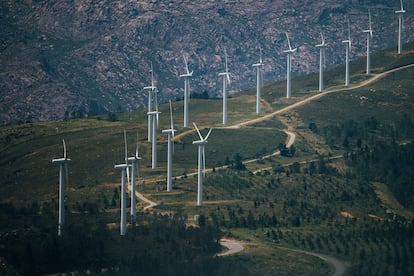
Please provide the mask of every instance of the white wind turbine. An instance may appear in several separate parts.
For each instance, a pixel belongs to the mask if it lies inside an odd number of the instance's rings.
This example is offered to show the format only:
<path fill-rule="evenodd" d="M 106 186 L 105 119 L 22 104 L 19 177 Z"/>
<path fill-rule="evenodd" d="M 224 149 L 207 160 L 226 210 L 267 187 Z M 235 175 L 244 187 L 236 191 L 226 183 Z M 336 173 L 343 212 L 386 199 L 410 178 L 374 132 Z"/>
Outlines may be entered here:
<path fill-rule="evenodd" d="M 252 65 L 255 69 L 256 67 L 257 88 L 256 99 L 256 114 L 260 114 L 260 107 L 261 93 L 261 89 L 263 85 L 263 74 L 262 72 L 264 64 L 263 65 L 262 58 L 262 51 L 260 47 L 260 54 L 259 63 L 257 63 Z"/>
<path fill-rule="evenodd" d="M 131 186 L 131 224 L 135 225 L 136 221 L 136 179 L 138 175 L 137 173 L 137 169 L 138 161 L 142 159 L 139 156 L 139 150 L 138 143 L 139 139 L 138 132 L 137 133 L 137 141 L 135 155 L 127 158 L 128 163 L 127 164 L 131 163 L 132 170 L 131 179 L 132 177 Z M 125 145 L 126 143 L 126 133 L 125 135 Z M 127 169 L 127 174 L 128 172 L 128 167 Z"/>
<path fill-rule="evenodd" d="M 227 85 L 230 84 L 230 74 L 228 71 L 228 64 L 227 55 L 226 48 L 224 52 L 225 54 L 225 72 L 220 73 L 217 75 L 222 76 L 223 82 L 222 94 L 223 96 L 223 118 L 222 122 L 224 126 L 225 125 L 227 124 Z"/>
<path fill-rule="evenodd" d="M 345 74 L 345 86 L 349 86 L 350 79 L 349 74 L 349 63 L 350 57 L 349 59 L 351 47 L 350 29 L 350 22 L 348 17 L 348 38 L 347 40 L 343 40 L 342 43 L 344 43 L 346 48 L 346 53 Z"/>
<path fill-rule="evenodd" d="M 172 113 L 172 109 L 171 100 L 169 101 L 170 109 L 170 117 L 171 125 L 170 129 L 162 130 L 162 133 L 167 133 L 168 137 L 168 144 L 167 163 L 167 192 L 170 192 L 172 189 L 172 157 L 174 145 L 174 135 L 176 131 L 174 128 Z"/>
<path fill-rule="evenodd" d="M 205 145 L 207 142 L 207 140 L 211 133 L 212 129 L 210 129 L 205 137 L 202 136 L 198 128 L 194 122 L 193 123 L 193 124 L 201 140 L 193 141 L 193 144 L 197 144 L 198 146 L 198 183 L 197 202 L 197 206 L 201 206 L 203 202 L 202 196 L 203 192 L 203 170 L 205 175 Z"/>
<path fill-rule="evenodd" d="M 68 185 L 68 162 L 72 160 L 67 158 L 67 154 L 66 147 L 64 139 L 63 140 L 63 158 L 54 159 L 52 160 L 52 164 L 59 164 L 60 169 L 59 172 L 59 206 L 58 227 L 58 236 L 62 236 L 62 232 L 63 226 L 65 222 L 64 202 L 65 198 L 65 184 Z"/>
<path fill-rule="evenodd" d="M 125 153 L 125 160 L 124 158 L 125 163 L 123 164 L 115 165 L 114 168 L 117 169 L 121 170 L 122 174 L 121 181 L 121 198 L 120 211 L 121 215 L 120 226 L 120 235 L 125 235 L 126 233 L 126 185 L 128 170 L 131 165 L 128 164 L 127 147 L 126 138 L 126 134 L 124 130 Z"/>
<path fill-rule="evenodd" d="M 371 70 L 370 53 L 370 43 L 372 36 L 373 38 L 373 33 L 372 26 L 370 9 L 368 10 L 369 14 L 369 29 L 365 30 L 362 32 L 367 34 L 367 54 L 366 69 L 366 73 L 367 75 L 371 74 Z"/>
<path fill-rule="evenodd" d="M 148 112 L 152 112 L 153 110 L 153 101 L 154 103 L 157 99 L 156 98 L 157 88 L 154 83 L 153 66 L 152 61 L 151 63 L 151 85 L 143 88 L 145 90 L 143 91 L 148 90 Z M 152 116 L 148 116 L 148 141 L 151 142 L 152 140 L 152 132 L 153 134 L 152 127 Z"/>
<path fill-rule="evenodd" d="M 327 47 L 327 43 L 326 45 L 325 41 L 322 31 L 321 34 L 321 43 L 314 46 L 320 49 L 319 66 L 319 89 L 320 93 L 324 88 L 323 77 L 325 61 L 325 48 Z"/>
<path fill-rule="evenodd" d="M 180 78 L 184 78 L 184 127 L 188 127 L 188 105 L 190 97 L 190 87 L 189 80 L 191 76 L 192 78 L 193 71 L 190 72 L 188 66 L 188 62 L 187 58 L 183 55 L 184 60 L 186 69 L 186 73 L 180 75 Z"/>
<path fill-rule="evenodd" d="M 395 14 L 398 14 L 399 20 L 398 38 L 398 54 L 401 54 L 402 50 L 402 34 L 403 18 L 403 14 L 406 12 L 403 7 L 403 2 L 404 1 L 400 0 L 401 9 L 396 11 L 395 10 Z"/>
<path fill-rule="evenodd" d="M 289 38 L 288 34 L 286 31 L 286 36 L 288 44 L 289 49 L 282 52 L 287 53 L 287 93 L 286 97 L 287 99 L 291 98 L 291 56 L 295 51 L 296 53 L 297 48 L 292 49 Z"/>

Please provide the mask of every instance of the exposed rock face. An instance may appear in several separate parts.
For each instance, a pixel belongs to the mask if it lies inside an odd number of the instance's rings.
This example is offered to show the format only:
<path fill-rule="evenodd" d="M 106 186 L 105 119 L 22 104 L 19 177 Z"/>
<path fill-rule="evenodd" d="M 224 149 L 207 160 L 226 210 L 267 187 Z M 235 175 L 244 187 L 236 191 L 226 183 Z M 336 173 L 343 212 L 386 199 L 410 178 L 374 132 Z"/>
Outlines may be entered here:
<path fill-rule="evenodd" d="M 344 62 L 344 51 L 341 41 L 346 37 L 345 16 L 350 16 L 354 49 L 352 54 L 353 58 L 364 55 L 365 37 L 360 30 L 367 28 L 367 8 L 372 8 L 374 34 L 373 51 L 396 44 L 397 20 L 394 10 L 399 9 L 399 1 L 352 1 L 326 0 L 291 1 L 286 0 L 268 1 L 247 0 L 241 1 L 138 1 L 80 0 L 18 1 L 6 0 L 0 3 L 0 124 L 28 120 L 56 120 L 68 115 L 124 111 L 144 107 L 147 95 L 143 93 L 142 87 L 150 84 L 150 62 L 154 63 L 154 75 L 163 100 L 182 96 L 183 84 L 178 75 L 184 72 L 183 53 L 189 57 L 190 70 L 195 70 L 191 84 L 192 92 L 208 91 L 210 95 L 219 95 L 221 84 L 218 73 L 224 70 L 224 48 L 228 52 L 232 91 L 254 86 L 255 79 L 252 64 L 258 61 L 258 47 L 263 47 L 266 81 L 285 77 L 285 56 L 282 51 L 287 47 L 284 32 L 289 31 L 293 47 L 299 47 L 293 61 L 294 75 L 318 70 L 318 50 L 313 46 L 318 43 L 320 30 L 324 32 L 328 45 L 326 66 L 333 66 Z M 412 40 L 414 33 L 407 31 L 413 28 L 412 11 L 414 6 L 407 2 L 404 31 L 404 41 Z"/>

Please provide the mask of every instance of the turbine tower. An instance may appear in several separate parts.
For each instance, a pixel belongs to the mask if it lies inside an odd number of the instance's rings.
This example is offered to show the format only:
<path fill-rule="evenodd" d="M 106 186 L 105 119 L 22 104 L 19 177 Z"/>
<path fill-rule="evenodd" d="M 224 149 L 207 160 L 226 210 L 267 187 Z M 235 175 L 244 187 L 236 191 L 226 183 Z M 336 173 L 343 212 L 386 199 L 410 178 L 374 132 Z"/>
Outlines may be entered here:
<path fill-rule="evenodd" d="M 194 144 L 198 145 L 198 183 L 197 202 L 197 206 L 202 206 L 203 201 L 202 197 L 203 191 L 203 171 L 205 175 L 205 145 L 209 136 L 211 133 L 212 129 L 210 129 L 206 136 L 205 135 L 204 139 L 200 132 L 195 123 L 193 121 L 193 124 L 201 140 L 193 141 L 193 145 Z"/>
<path fill-rule="evenodd" d="M 157 105 L 156 99 L 157 88 L 154 83 L 153 68 L 152 61 L 151 63 L 151 85 L 143 88 L 145 90 L 143 91 L 148 90 L 148 112 L 152 112 L 153 110 L 153 101 Z M 150 116 L 148 116 L 148 141 L 151 142 L 152 140 L 152 132 L 153 134 L 152 127 L 152 117 Z"/>
<path fill-rule="evenodd" d="M 349 72 L 349 59 L 351 47 L 350 29 L 350 22 L 348 17 L 348 38 L 347 40 L 343 40 L 342 43 L 344 43 L 346 48 L 346 53 L 345 74 L 345 86 L 349 86 L 350 79 Z"/>
<path fill-rule="evenodd" d="M 125 153 L 125 160 L 124 158 L 125 163 L 123 164 L 115 165 L 114 168 L 120 170 L 121 170 L 122 174 L 121 181 L 121 198 L 120 211 L 121 215 L 120 226 L 120 235 L 125 235 L 126 233 L 126 183 L 128 172 L 129 167 L 132 167 L 128 163 L 127 149 L 126 136 L 125 129 L 124 131 Z"/>
<path fill-rule="evenodd" d="M 260 107 L 261 93 L 261 89 L 263 85 L 263 77 L 262 70 L 264 65 L 262 61 L 262 52 L 260 47 L 260 54 L 259 63 L 257 63 L 252 65 L 255 69 L 256 67 L 257 88 L 256 99 L 256 114 L 260 114 Z"/>
<path fill-rule="evenodd" d="M 65 198 L 65 183 L 67 186 L 68 182 L 68 163 L 72 159 L 68 159 L 67 156 L 65 141 L 63 139 L 63 158 L 54 159 L 52 160 L 52 164 L 59 164 L 60 169 L 59 172 L 59 206 L 58 227 L 58 236 L 62 236 L 62 232 L 63 226 L 65 222 L 64 202 Z"/>
<path fill-rule="evenodd" d="M 395 10 L 395 14 L 398 14 L 399 25 L 398 34 L 398 54 L 401 54 L 402 52 L 402 34 L 403 18 L 403 14 L 406 12 L 403 7 L 403 2 L 404 1 L 400 0 L 401 9 L 396 11 Z"/>
<path fill-rule="evenodd" d="M 228 71 L 228 63 L 226 49 L 225 50 L 225 72 L 220 73 L 217 75 L 222 76 L 223 82 L 223 88 L 222 92 L 223 98 L 223 122 L 222 120 L 223 125 L 226 125 L 227 123 L 227 85 L 230 84 L 230 74 Z"/>
<path fill-rule="evenodd" d="M 323 78 L 324 69 L 325 59 L 325 49 L 327 45 L 325 42 L 325 41 L 322 31 L 321 34 L 321 43 L 316 45 L 316 47 L 320 49 L 319 66 L 319 92 L 323 91 L 324 87 Z"/>
<path fill-rule="evenodd" d="M 362 31 L 367 34 L 367 54 L 366 69 L 366 73 L 367 75 L 371 74 L 370 54 L 370 43 L 372 36 L 373 38 L 373 33 L 371 20 L 371 16 L 370 9 L 368 10 L 369 14 L 369 29 L 365 30 Z"/>
<path fill-rule="evenodd" d="M 287 53 L 287 93 L 286 97 L 287 99 L 291 98 L 291 56 L 295 51 L 296 53 L 297 48 L 292 49 L 289 38 L 288 34 L 286 31 L 286 36 L 289 48 L 288 50 L 285 50 L 282 52 Z"/>
<path fill-rule="evenodd" d="M 170 192 L 172 189 L 172 157 L 174 146 L 174 141 L 173 141 L 176 130 L 174 128 L 172 113 L 172 109 L 171 100 L 169 101 L 170 107 L 170 117 L 171 125 L 170 129 L 162 130 L 162 133 L 167 133 L 168 137 L 168 143 L 167 164 L 167 192 Z"/>
<path fill-rule="evenodd" d="M 137 173 L 137 169 L 138 161 L 142 159 L 139 156 L 139 152 L 138 143 L 139 139 L 138 132 L 137 133 L 137 141 L 135 155 L 127 158 L 128 163 L 126 164 L 131 164 L 131 172 L 132 170 L 131 179 L 132 177 L 131 186 L 131 223 L 133 226 L 136 222 L 136 179 L 138 175 Z M 126 134 L 125 136 L 125 144 L 126 142 Z M 128 171 L 127 169 L 127 173 L 128 175 Z"/>
<path fill-rule="evenodd" d="M 180 75 L 180 78 L 184 78 L 184 127 L 188 127 L 188 105 L 190 97 L 190 86 L 189 81 L 191 76 L 192 78 L 193 71 L 189 72 L 188 63 L 188 62 L 187 58 L 183 55 L 184 60 L 186 69 L 186 73 Z"/>

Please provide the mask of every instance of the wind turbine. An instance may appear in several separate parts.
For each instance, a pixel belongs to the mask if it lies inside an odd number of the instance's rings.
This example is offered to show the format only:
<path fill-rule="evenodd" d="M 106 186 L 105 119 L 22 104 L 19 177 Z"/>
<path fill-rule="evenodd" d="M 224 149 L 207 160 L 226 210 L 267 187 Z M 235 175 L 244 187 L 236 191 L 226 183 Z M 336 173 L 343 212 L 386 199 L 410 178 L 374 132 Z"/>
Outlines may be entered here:
<path fill-rule="evenodd" d="M 65 222 L 64 202 L 65 198 L 65 183 L 67 186 L 68 182 L 68 162 L 72 160 L 67 158 L 67 153 L 66 149 L 65 140 L 64 139 L 62 140 L 63 144 L 63 158 L 54 159 L 52 160 L 52 164 L 59 164 L 60 169 L 59 172 L 59 207 L 58 228 L 58 236 L 62 236 L 62 232 L 63 226 Z"/>
<path fill-rule="evenodd" d="M 148 90 L 148 112 L 152 112 L 153 110 L 153 101 L 154 101 L 158 100 L 156 98 L 157 88 L 154 83 L 153 66 L 152 61 L 151 63 L 151 85 L 143 88 L 145 90 L 143 91 Z M 153 134 L 152 127 L 152 116 L 148 116 L 148 141 L 151 142 L 152 140 L 152 132 Z"/>
<path fill-rule="evenodd" d="M 286 36 L 289 48 L 288 50 L 285 50 L 282 52 L 287 53 L 287 94 L 286 98 L 288 99 L 291 98 L 291 56 L 295 51 L 296 53 L 297 48 L 292 49 L 289 38 L 288 34 L 286 31 Z"/>
<path fill-rule="evenodd" d="M 345 76 L 345 86 L 349 86 L 350 79 L 349 76 L 349 58 L 351 47 L 350 29 L 350 22 L 348 17 L 348 38 L 347 40 L 343 40 L 342 43 L 344 43 L 346 48 L 346 56 L 345 71 L 346 69 Z"/>
<path fill-rule="evenodd" d="M 114 168 L 120 170 L 121 170 L 122 174 L 121 181 L 121 204 L 120 208 L 121 210 L 120 231 L 120 235 L 125 235 L 126 233 L 126 184 L 128 169 L 132 166 L 128 164 L 127 147 L 126 138 L 126 134 L 124 130 L 125 151 L 125 160 L 124 158 L 125 163 L 123 164 L 115 165 Z"/>
<path fill-rule="evenodd" d="M 367 54 L 366 69 L 366 73 L 368 76 L 371 72 L 370 55 L 370 41 L 373 36 L 373 32 L 372 28 L 371 17 L 370 9 L 368 10 L 369 14 L 369 29 L 365 30 L 362 32 L 367 34 Z"/>
<path fill-rule="evenodd" d="M 252 65 L 255 69 L 256 67 L 257 88 L 256 99 L 256 114 L 260 114 L 260 106 L 261 94 L 261 90 L 263 82 L 263 77 L 262 70 L 264 65 L 262 61 L 262 51 L 260 47 L 260 54 L 259 63 L 257 63 Z"/>
<path fill-rule="evenodd" d="M 222 122 L 224 126 L 225 125 L 227 124 L 227 84 L 230 84 L 230 74 L 228 71 L 228 64 L 226 48 L 224 52 L 225 54 L 225 72 L 220 73 L 217 75 L 222 76 L 223 82 L 223 88 L 222 92 L 223 98 L 223 118 Z"/>
<path fill-rule="evenodd" d="M 192 78 L 193 71 L 189 72 L 188 63 L 187 58 L 183 55 L 184 60 L 186 69 L 186 73 L 180 75 L 180 78 L 184 78 L 184 127 L 188 127 L 188 106 L 190 95 L 190 87 L 189 80 L 191 76 Z"/>
<path fill-rule="evenodd" d="M 397 14 L 398 14 L 399 20 L 398 38 L 398 54 L 401 54 L 402 50 L 402 34 L 403 18 L 403 14 L 406 12 L 403 7 L 403 2 L 404 1 L 400 0 L 401 9 L 394 12 Z"/>
<path fill-rule="evenodd" d="M 172 158 L 174 143 L 173 138 L 174 140 L 174 135 L 176 131 L 174 128 L 172 113 L 172 109 L 171 100 L 169 101 L 170 107 L 170 117 L 171 125 L 170 129 L 162 130 L 162 133 L 167 133 L 168 137 L 168 144 L 167 165 L 167 192 L 170 192 L 172 189 Z"/>
<path fill-rule="evenodd" d="M 321 34 L 321 43 L 314 46 L 320 49 L 319 66 L 319 92 L 323 91 L 324 87 L 323 78 L 324 69 L 325 59 L 325 49 L 327 45 L 325 42 L 325 41 L 322 31 Z"/>
<path fill-rule="evenodd" d="M 132 177 L 131 186 L 131 224 L 135 225 L 136 221 L 136 185 L 137 169 L 138 161 L 142 159 L 139 156 L 139 152 L 138 143 L 139 139 L 138 132 L 137 133 L 137 141 L 135 155 L 127 158 L 128 163 L 127 164 L 131 163 L 132 170 L 131 179 Z M 125 144 L 126 142 L 126 134 L 125 136 Z M 127 172 L 128 174 L 128 170 L 127 168 Z"/>
<path fill-rule="evenodd" d="M 193 141 L 193 144 L 197 144 L 198 146 L 198 183 L 197 202 L 197 206 L 202 206 L 203 181 L 203 171 L 205 175 L 205 145 L 207 142 L 207 140 L 211 133 L 212 129 L 210 127 L 210 129 L 206 136 L 203 138 L 198 128 L 194 122 L 193 123 L 193 124 L 201 140 Z"/>

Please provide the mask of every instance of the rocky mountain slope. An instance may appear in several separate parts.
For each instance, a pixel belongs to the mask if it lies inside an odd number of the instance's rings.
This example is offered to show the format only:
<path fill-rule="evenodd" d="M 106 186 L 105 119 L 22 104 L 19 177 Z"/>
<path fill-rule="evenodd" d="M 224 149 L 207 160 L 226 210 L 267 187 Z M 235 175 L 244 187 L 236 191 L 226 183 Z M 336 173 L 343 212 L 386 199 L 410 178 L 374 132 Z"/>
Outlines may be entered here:
<path fill-rule="evenodd" d="M 285 78 L 285 56 L 282 51 L 287 47 L 284 32 L 288 31 L 291 37 L 292 46 L 299 47 L 293 61 L 294 75 L 316 71 L 318 67 L 318 50 L 313 46 L 319 42 L 319 33 L 323 30 L 328 44 L 326 66 L 331 67 L 344 62 L 344 48 L 341 42 L 346 36 L 346 16 L 350 16 L 353 45 L 352 58 L 365 55 L 365 37 L 361 30 L 367 28 L 368 20 L 367 10 L 371 8 L 374 32 L 373 51 L 396 45 L 398 20 L 393 11 L 399 9 L 399 1 L 373 0 L 363 0 L 289 1 L 285 0 L 261 1 L 246 0 L 238 1 L 141 1 L 125 0 L 121 1 L 71 0 L 52 1 L 30 0 L 20 1 L 4 0 L 0 5 L 0 124 L 23 121 L 56 120 L 69 116 L 83 116 L 88 114 L 134 110 L 145 106 L 147 96 L 141 88 L 150 83 L 150 62 L 154 64 L 154 77 L 161 93 L 161 100 L 174 99 L 182 96 L 183 84 L 179 77 L 184 70 L 183 54 L 188 55 L 190 70 L 195 70 L 191 86 L 193 94 L 207 91 L 211 96 L 220 95 L 221 83 L 217 74 L 224 69 L 224 48 L 228 53 L 232 92 L 254 86 L 255 78 L 251 64 L 258 61 L 258 48 L 263 47 L 266 81 Z M 404 41 L 412 40 L 414 1 L 405 1 Z"/>

